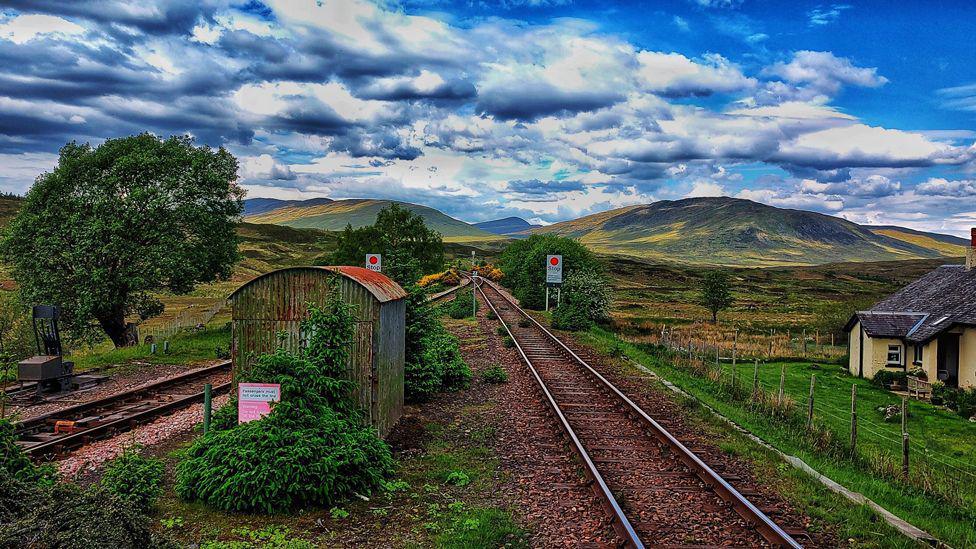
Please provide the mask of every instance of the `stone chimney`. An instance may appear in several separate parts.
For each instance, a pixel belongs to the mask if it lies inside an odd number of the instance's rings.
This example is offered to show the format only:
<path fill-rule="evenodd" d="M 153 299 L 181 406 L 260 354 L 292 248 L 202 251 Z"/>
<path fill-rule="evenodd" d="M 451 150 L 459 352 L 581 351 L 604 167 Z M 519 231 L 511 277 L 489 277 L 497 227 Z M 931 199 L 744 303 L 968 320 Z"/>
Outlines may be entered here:
<path fill-rule="evenodd" d="M 970 245 L 966 253 L 966 270 L 969 271 L 976 267 L 976 228 L 971 228 L 971 240 Z"/>

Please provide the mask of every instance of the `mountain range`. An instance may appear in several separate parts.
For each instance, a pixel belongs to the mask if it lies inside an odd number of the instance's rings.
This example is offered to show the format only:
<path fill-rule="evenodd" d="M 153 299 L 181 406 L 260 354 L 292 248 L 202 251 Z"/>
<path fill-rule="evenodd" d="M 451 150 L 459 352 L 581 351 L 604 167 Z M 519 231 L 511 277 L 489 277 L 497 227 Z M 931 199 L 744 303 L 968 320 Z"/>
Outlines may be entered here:
<path fill-rule="evenodd" d="M 491 233 L 502 235 L 515 235 L 536 228 L 543 227 L 540 225 L 530 224 L 529 222 L 519 217 L 507 217 L 505 218 L 482 222 L 473 224 L 474 226 Z"/>
<path fill-rule="evenodd" d="M 269 202 L 276 199 L 250 199 L 245 201 L 245 221 L 252 223 L 262 223 L 282 225 L 298 228 L 313 228 L 331 231 L 339 231 L 350 225 L 355 228 L 373 224 L 379 211 L 395 202 L 389 200 L 357 199 L 338 200 L 312 199 L 303 201 L 289 200 L 282 200 L 275 203 Z M 471 242 L 500 240 L 505 237 L 481 229 L 475 226 L 449 216 L 433 208 L 404 202 L 396 203 L 422 216 L 427 226 L 441 233 L 446 242 Z M 254 205 L 248 205 L 252 200 L 262 201 Z"/>
<path fill-rule="evenodd" d="M 481 242 L 496 244 L 509 237 L 522 238 L 532 234 L 557 234 L 578 239 L 599 253 L 630 256 L 666 263 L 760 266 L 812 265 L 837 262 L 889 261 L 904 259 L 925 259 L 963 256 L 968 242 L 962 238 L 892 226 L 864 226 L 836 217 L 808 211 L 774 207 L 742 199 L 715 197 L 663 201 L 614 209 L 547 226 L 534 226 L 523 219 L 512 217 L 474 224 L 469 224 L 429 207 L 406 203 L 398 203 L 422 216 L 428 225 L 441 233 L 446 241 L 473 244 Z M 267 199 L 245 200 L 245 221 L 252 223 L 269 223 L 300 228 L 316 228 L 332 231 L 341 230 L 348 224 L 357 227 L 372 224 L 378 211 L 392 202 L 385 200 L 343 200 L 315 199 L 302 201 Z"/>

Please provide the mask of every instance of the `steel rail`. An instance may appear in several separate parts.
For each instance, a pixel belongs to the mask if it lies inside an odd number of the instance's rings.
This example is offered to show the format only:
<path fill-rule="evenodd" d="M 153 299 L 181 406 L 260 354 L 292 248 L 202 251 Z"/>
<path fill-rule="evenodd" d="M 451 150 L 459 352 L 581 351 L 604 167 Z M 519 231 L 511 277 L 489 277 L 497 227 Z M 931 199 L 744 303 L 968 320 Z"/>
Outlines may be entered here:
<path fill-rule="evenodd" d="M 802 546 L 702 460 L 590 365 L 567 346 L 556 336 L 520 307 L 511 299 L 499 290 L 494 282 L 486 281 L 499 296 L 561 348 L 622 402 L 645 424 L 649 427 L 656 438 L 677 452 L 679 458 L 704 484 L 732 506 L 734 510 L 768 542 L 778 547 L 802 548 Z M 549 399 L 551 406 L 556 406 L 552 398 L 535 369 L 532 367 L 508 326 L 502 321 L 516 345 Z M 495 313 L 501 319 L 485 293 L 479 286 L 483 297 Z M 560 419 L 566 421 L 560 412 Z"/>
<path fill-rule="evenodd" d="M 51 426 L 58 420 L 69 420 L 104 411 L 110 412 L 124 405 L 133 404 L 159 393 L 184 386 L 194 381 L 229 369 L 232 363 L 228 360 L 205 367 L 185 372 L 150 384 L 113 394 L 103 398 L 60 409 L 25 420 L 16 425 L 16 434 L 20 438 L 31 435 Z M 46 441 L 23 444 L 25 452 L 33 456 L 51 453 L 49 449 L 55 449 L 59 452 L 66 448 L 87 444 L 91 440 L 107 433 L 127 430 L 149 419 L 203 400 L 203 391 L 164 402 L 157 406 L 128 414 L 121 418 L 87 428 Z M 217 394 L 230 390 L 230 382 L 213 387 Z"/>
<path fill-rule="evenodd" d="M 106 435 L 112 435 L 130 430 L 149 421 L 204 400 L 204 390 L 200 392 L 167 402 L 155 407 L 137 412 L 115 420 L 73 433 L 67 434 L 52 440 L 25 447 L 24 452 L 33 457 L 40 457 L 53 454 L 58 455 L 67 450 L 83 446 Z M 231 389 L 233 382 L 227 382 L 213 387 L 212 394 L 221 394 Z"/>
<path fill-rule="evenodd" d="M 207 376 L 230 368 L 231 360 L 227 360 L 205 367 L 187 371 L 152 383 L 123 391 L 98 399 L 59 409 L 18 422 L 16 429 L 18 434 L 26 433 L 49 424 L 51 420 L 63 419 L 67 416 L 78 416 L 94 410 L 111 406 L 118 402 L 129 400 L 185 383 L 194 379 Z"/>
<path fill-rule="evenodd" d="M 556 416 L 562 429 L 571 442 L 572 447 L 583 463 L 584 467 L 584 472 L 591 482 L 591 487 L 612 519 L 615 532 L 622 538 L 626 546 L 641 549 L 645 547 L 600 473 L 558 404 L 511 330 L 482 288 L 482 284 L 472 282 L 480 292 L 486 303 L 504 327 L 514 343 L 516 348 L 538 384 L 546 399 L 547 404 Z M 517 306 L 512 303 L 519 311 Z"/>

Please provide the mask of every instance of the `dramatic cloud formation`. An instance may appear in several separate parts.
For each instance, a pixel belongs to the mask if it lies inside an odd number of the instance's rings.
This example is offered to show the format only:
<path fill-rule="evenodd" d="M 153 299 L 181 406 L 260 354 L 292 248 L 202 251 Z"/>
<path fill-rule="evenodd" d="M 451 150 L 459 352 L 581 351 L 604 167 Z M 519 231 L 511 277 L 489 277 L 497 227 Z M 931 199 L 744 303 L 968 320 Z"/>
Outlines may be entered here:
<path fill-rule="evenodd" d="M 613 30 L 596 9 L 590 19 L 583 4 L 574 4 L 574 18 L 559 16 L 561 1 L 506 2 L 504 16 L 469 13 L 448 3 L 377 4 L 359 0 L 250 0 L 70 2 L 7 0 L 0 14 L 0 188 L 22 193 L 38 173 L 53 166 L 58 148 L 70 139 L 94 142 L 131 133 L 190 134 L 203 144 L 226 147 L 241 159 L 240 177 L 251 196 L 304 197 L 383 197 L 425 203 L 472 222 L 512 214 L 547 223 L 619 206 L 667 198 L 732 195 L 780 206 L 814 209 L 866 222 L 903 221 L 917 227 L 962 232 L 966 213 L 976 209 L 957 199 L 975 197 L 976 147 L 971 126 L 931 127 L 926 131 L 909 130 L 880 116 L 862 117 L 840 98 L 880 93 L 895 84 L 877 67 L 823 48 L 770 49 L 777 32 L 769 24 L 743 12 L 748 5 L 736 0 L 693 0 L 659 20 L 667 30 L 641 36 Z M 857 11 L 839 3 L 795 11 L 796 30 L 838 28 Z M 932 94 L 943 108 L 971 112 L 976 91 L 969 78 Z M 724 36 L 726 49 L 676 47 L 674 42 L 701 40 L 709 35 Z"/>

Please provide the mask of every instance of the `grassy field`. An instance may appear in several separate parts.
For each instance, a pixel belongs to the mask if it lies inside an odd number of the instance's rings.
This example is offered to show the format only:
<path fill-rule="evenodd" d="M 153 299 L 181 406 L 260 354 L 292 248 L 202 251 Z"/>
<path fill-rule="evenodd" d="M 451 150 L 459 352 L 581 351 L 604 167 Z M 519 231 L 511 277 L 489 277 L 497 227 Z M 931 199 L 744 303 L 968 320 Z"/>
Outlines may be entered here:
<path fill-rule="evenodd" d="M 230 329 L 225 325 L 212 324 L 199 331 L 188 331 L 176 334 L 169 339 L 169 352 L 164 352 L 162 342 L 157 343 L 157 351 L 153 353 L 150 344 L 116 349 L 108 340 L 90 348 L 71 354 L 70 359 L 75 362 L 76 372 L 104 366 L 143 366 L 155 364 L 194 364 L 218 359 L 218 351 L 225 353 L 229 352 L 230 338 Z"/>
<path fill-rule="evenodd" d="M 737 329 L 744 338 L 753 338 L 757 351 L 767 349 L 771 331 L 775 347 L 781 350 L 773 356 L 800 356 L 785 351 L 802 349 L 801 337 L 804 331 L 809 338 L 808 350 L 812 349 L 816 336 L 820 345 L 829 345 L 833 333 L 835 347 L 846 347 L 846 334 L 841 330 L 853 311 L 870 307 L 874 303 L 940 265 L 952 261 L 942 260 L 914 260 L 908 261 L 869 263 L 843 263 L 809 267 L 728 269 L 732 277 L 734 305 L 719 315 L 726 330 L 725 341 L 731 348 L 731 329 Z M 702 278 L 707 269 L 655 264 L 629 259 L 605 257 L 614 283 L 613 331 L 632 336 L 652 336 L 665 327 L 689 334 L 700 334 L 711 315 L 699 302 L 699 290 Z"/>
<path fill-rule="evenodd" d="M 803 363 L 787 363 L 786 395 L 798 404 L 795 413 L 802 414 L 809 388 L 811 374 L 817 374 L 815 414 L 819 435 L 809 435 L 801 424 L 772 414 L 769 407 L 757 407 L 731 397 L 726 387 L 716 382 L 717 376 L 703 376 L 654 347 L 624 341 L 611 332 L 596 328 L 586 338 L 597 347 L 620 353 L 650 368 L 745 428 L 787 453 L 798 456 L 819 471 L 850 489 L 864 494 L 892 512 L 954 546 L 965 547 L 976 545 L 976 482 L 972 476 L 976 470 L 976 426 L 954 415 L 921 402 L 911 402 L 908 423 L 913 445 L 911 478 L 907 481 L 900 476 L 900 423 L 885 423 L 877 407 L 900 402 L 899 398 L 843 372 L 840 366 Z M 851 384 L 858 385 L 859 435 L 857 452 L 853 459 L 843 449 L 848 438 Z M 775 393 L 778 387 L 782 364 L 774 363 L 760 368 L 759 379 L 763 387 Z M 747 396 L 751 387 L 754 365 L 740 364 L 736 371 Z M 722 377 L 727 383 L 731 378 L 730 366 L 726 365 Z"/>

